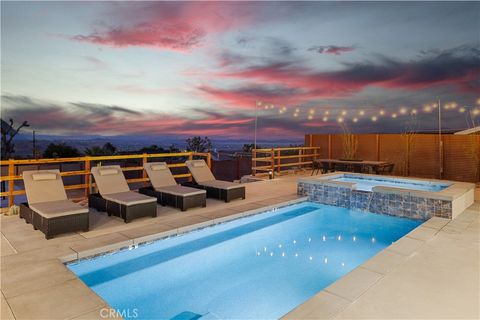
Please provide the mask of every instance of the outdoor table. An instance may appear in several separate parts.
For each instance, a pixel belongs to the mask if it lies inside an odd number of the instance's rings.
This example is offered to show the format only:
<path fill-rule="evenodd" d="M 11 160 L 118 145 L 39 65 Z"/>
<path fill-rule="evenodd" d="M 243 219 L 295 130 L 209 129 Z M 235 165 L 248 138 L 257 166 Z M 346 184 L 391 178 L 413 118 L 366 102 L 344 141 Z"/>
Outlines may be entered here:
<path fill-rule="evenodd" d="M 393 170 L 393 164 L 388 162 L 382 161 L 360 160 L 329 159 L 317 159 L 313 161 L 313 168 L 318 169 L 322 168 L 323 173 L 333 170 L 345 171 L 374 173 L 377 174 L 385 168 L 391 166 Z"/>

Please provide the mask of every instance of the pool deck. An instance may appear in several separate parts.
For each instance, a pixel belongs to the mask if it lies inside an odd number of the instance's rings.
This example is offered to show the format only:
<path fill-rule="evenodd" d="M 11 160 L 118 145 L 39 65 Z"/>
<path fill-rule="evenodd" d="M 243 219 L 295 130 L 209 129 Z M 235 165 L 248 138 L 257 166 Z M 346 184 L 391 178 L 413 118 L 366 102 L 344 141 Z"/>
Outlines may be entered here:
<path fill-rule="evenodd" d="M 104 301 L 94 293 L 63 265 L 60 259 L 81 257 L 124 246 L 162 234 L 170 234 L 185 231 L 193 225 L 199 226 L 241 215 L 245 212 L 297 199 L 296 191 L 297 179 L 303 175 L 281 177 L 274 180 L 246 184 L 247 200 L 235 200 L 229 203 L 208 199 L 206 208 L 198 208 L 182 212 L 172 208 L 158 206 L 158 217 L 137 219 L 128 224 L 119 219 L 91 210 L 91 232 L 63 235 L 47 241 L 41 231 L 36 231 L 17 216 L 1 216 L 1 319 L 102 319 L 100 311 L 108 307 Z M 433 218 L 373 258 L 289 313 L 286 318 L 479 318 L 480 284 L 479 274 L 480 248 L 480 201 L 476 203 L 453 220 Z"/>

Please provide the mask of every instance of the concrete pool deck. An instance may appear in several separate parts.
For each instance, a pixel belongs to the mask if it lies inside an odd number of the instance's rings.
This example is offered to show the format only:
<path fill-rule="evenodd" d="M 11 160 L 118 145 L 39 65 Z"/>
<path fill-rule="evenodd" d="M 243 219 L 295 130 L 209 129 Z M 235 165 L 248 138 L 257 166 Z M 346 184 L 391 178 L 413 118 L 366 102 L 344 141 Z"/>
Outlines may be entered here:
<path fill-rule="evenodd" d="M 41 231 L 36 231 L 17 216 L 1 216 L 1 319 L 101 319 L 101 311 L 108 307 L 105 302 L 92 291 L 62 264 L 60 258 L 69 257 L 73 258 L 96 253 L 98 248 L 116 248 L 133 244 L 136 239 L 147 239 L 159 233 L 180 232 L 186 227 L 240 215 L 244 212 L 297 199 L 297 176 L 284 176 L 274 180 L 246 184 L 247 199 L 226 203 L 209 199 L 206 208 L 198 208 L 182 212 L 172 208 L 158 206 L 158 218 L 137 219 L 126 225 L 121 219 L 110 217 L 103 213 L 91 210 L 91 232 L 63 235 L 47 241 Z M 354 318 L 479 318 L 479 298 L 480 202 L 476 203 L 452 221 L 439 218 L 431 220 L 344 277 L 290 313 L 291 318 L 325 318 L 329 317 Z M 346 287 L 344 281 L 350 282 Z"/>

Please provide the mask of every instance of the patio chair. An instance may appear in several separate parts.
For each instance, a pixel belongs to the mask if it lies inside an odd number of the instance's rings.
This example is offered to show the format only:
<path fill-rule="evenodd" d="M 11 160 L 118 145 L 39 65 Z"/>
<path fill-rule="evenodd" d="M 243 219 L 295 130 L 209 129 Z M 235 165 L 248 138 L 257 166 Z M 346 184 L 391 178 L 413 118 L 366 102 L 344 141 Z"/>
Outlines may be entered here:
<path fill-rule="evenodd" d="M 27 223 L 32 223 L 35 230 L 40 230 L 45 234 L 45 238 L 49 239 L 56 235 L 71 232 L 82 231 L 86 232 L 89 228 L 89 209 L 78 204 L 68 200 L 61 176 L 59 170 L 36 170 L 34 171 L 23 171 L 22 175 L 28 202 L 20 204 L 20 217 L 25 219 Z"/>
<path fill-rule="evenodd" d="M 99 193 L 89 195 L 89 206 L 100 211 L 106 211 L 109 216 L 113 215 L 122 218 L 126 224 L 135 218 L 146 217 L 156 217 L 156 205 L 157 199 L 152 197 L 137 193 L 130 190 L 126 180 L 119 165 L 112 165 L 110 166 L 93 167 L 91 171 L 98 189 Z"/>
<path fill-rule="evenodd" d="M 204 160 L 188 160 L 186 164 L 194 179 L 197 184 L 187 183 L 185 185 L 206 190 L 207 194 L 207 197 L 215 198 L 229 202 L 234 199 L 240 198 L 245 200 L 245 186 L 240 184 L 221 180 L 216 180 L 214 176 Z"/>
<path fill-rule="evenodd" d="M 395 164 L 393 163 L 389 163 L 386 165 L 378 168 L 376 174 L 382 174 L 391 175 L 393 171 Z"/>
<path fill-rule="evenodd" d="M 179 209 L 185 211 L 190 208 L 199 206 L 204 207 L 206 206 L 206 191 L 195 188 L 178 185 L 170 170 L 165 162 L 154 162 L 144 164 L 144 168 L 150 180 L 152 186 L 148 187 L 140 188 L 139 192 L 146 195 L 152 196 L 157 198 L 157 202 L 163 206 L 168 205 Z"/>

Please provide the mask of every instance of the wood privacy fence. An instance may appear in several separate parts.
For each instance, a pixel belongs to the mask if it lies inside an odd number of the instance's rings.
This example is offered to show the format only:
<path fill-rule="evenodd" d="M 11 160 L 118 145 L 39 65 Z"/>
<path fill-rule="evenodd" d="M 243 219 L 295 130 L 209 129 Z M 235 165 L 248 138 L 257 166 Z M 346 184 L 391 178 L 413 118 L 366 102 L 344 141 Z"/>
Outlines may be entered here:
<path fill-rule="evenodd" d="M 347 148 L 353 148 L 354 158 L 368 160 L 387 161 L 395 164 L 393 175 L 409 176 L 453 180 L 471 182 L 480 182 L 480 135 L 424 134 L 352 134 L 349 138 L 354 140 L 354 147 L 351 142 Z M 347 151 L 345 141 L 348 135 L 340 134 L 306 134 L 305 139 L 305 146 L 320 147 L 319 153 L 321 158 L 342 158 L 352 150 Z"/>
<path fill-rule="evenodd" d="M 1 173 L 0 182 L 7 185 L 4 191 L 3 185 L 0 194 L 1 198 L 7 197 L 9 207 L 14 204 L 15 196 L 24 195 L 23 183 L 21 173 L 26 170 L 57 169 L 61 171 L 60 175 L 64 177 L 65 187 L 66 190 L 84 190 L 84 195 L 78 199 L 87 197 L 91 189 L 92 181 L 90 174 L 91 167 L 99 164 L 106 165 L 116 164 L 121 165 L 122 169 L 127 178 L 127 183 L 138 183 L 150 181 L 143 169 L 143 165 L 148 162 L 159 161 L 169 161 L 168 167 L 172 169 L 180 168 L 184 168 L 183 173 L 174 173 L 174 177 L 178 179 L 184 178 L 190 179 L 191 175 L 186 168 L 185 160 L 191 160 L 195 157 L 205 159 L 209 167 L 211 167 L 211 153 L 181 152 L 179 153 L 143 154 L 109 156 L 65 158 L 46 159 L 6 160 L 0 161 Z M 77 179 L 70 179 L 73 177 Z"/>

